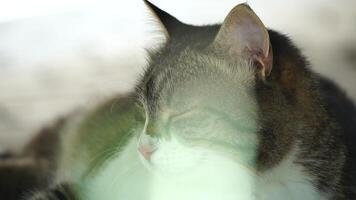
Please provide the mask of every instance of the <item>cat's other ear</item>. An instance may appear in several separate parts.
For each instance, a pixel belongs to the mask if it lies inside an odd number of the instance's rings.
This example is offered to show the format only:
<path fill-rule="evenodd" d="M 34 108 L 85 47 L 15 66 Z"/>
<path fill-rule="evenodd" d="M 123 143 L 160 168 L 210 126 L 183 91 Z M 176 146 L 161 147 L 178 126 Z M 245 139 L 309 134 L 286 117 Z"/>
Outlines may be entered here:
<path fill-rule="evenodd" d="M 162 10 L 156 6 L 152 3 L 147 0 L 143 0 L 147 6 L 155 16 L 158 21 L 162 27 L 166 32 L 166 34 L 169 38 L 173 37 L 178 34 L 178 31 L 183 27 L 186 25 L 168 13 Z"/>
<path fill-rule="evenodd" d="M 237 58 L 242 57 L 253 61 L 258 69 L 258 74 L 263 80 L 271 73 L 273 62 L 273 54 L 270 42 L 268 31 L 259 18 L 249 6 L 245 4 L 240 4 L 233 8 L 224 21 L 213 43 L 213 48 L 217 48 L 224 53 L 233 58 Z"/>

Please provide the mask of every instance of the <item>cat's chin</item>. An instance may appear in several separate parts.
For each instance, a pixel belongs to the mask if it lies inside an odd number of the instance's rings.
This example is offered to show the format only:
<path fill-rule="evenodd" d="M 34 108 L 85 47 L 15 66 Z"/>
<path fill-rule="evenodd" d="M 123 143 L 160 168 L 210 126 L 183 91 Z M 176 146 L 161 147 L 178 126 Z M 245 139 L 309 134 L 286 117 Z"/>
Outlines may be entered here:
<path fill-rule="evenodd" d="M 196 148 L 188 147 L 176 141 L 171 141 L 167 144 L 162 143 L 156 152 L 152 156 L 150 161 L 142 159 L 145 166 L 158 178 L 162 178 L 169 181 L 186 185 L 187 183 L 195 185 L 200 184 L 202 180 L 213 182 L 217 180 L 229 179 L 234 176 L 236 172 L 241 171 L 242 168 L 247 171 L 249 170 L 229 157 L 217 152 L 212 151 L 204 148 Z M 214 174 L 217 176 L 207 176 L 207 174 Z"/>
<path fill-rule="evenodd" d="M 146 159 L 143 155 L 138 152 L 138 156 L 142 164 L 148 171 L 152 172 L 154 171 L 154 167 L 152 163 L 152 160 L 151 159 L 149 160 Z"/>
<path fill-rule="evenodd" d="M 153 166 L 154 171 L 153 172 L 152 189 L 151 193 L 153 197 L 152 199 L 193 199 L 197 200 L 224 199 L 248 199 L 253 192 L 254 184 L 256 181 L 256 177 L 252 170 L 238 163 L 231 159 L 212 153 L 207 160 L 193 166 L 185 167 L 176 165 L 169 169 L 158 166 Z"/>

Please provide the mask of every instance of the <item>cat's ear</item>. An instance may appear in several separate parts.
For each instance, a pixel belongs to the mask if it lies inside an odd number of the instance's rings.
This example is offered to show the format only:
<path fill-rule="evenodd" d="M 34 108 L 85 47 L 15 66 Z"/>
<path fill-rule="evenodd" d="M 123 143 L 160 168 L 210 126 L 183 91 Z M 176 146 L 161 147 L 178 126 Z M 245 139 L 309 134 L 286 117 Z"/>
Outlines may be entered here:
<path fill-rule="evenodd" d="M 144 0 L 144 1 L 147 6 L 155 16 L 158 21 L 162 27 L 166 32 L 166 35 L 169 37 L 173 37 L 178 34 L 179 33 L 177 33 L 182 26 L 185 26 L 185 24 L 181 22 L 177 19 L 168 13 L 162 10 L 150 2 L 146 0 Z"/>
<path fill-rule="evenodd" d="M 259 74 L 262 79 L 264 79 L 271 73 L 273 62 L 273 54 L 270 42 L 268 31 L 259 18 L 249 6 L 245 4 L 240 4 L 232 9 L 224 21 L 212 45 L 216 48 L 232 57 L 243 57 L 252 60 L 258 69 Z"/>

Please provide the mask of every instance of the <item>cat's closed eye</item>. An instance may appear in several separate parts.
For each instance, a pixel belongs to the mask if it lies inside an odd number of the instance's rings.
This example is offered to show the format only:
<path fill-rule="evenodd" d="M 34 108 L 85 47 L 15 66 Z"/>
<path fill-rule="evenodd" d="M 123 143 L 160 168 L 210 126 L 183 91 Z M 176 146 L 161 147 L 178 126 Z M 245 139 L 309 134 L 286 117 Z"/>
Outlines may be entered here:
<path fill-rule="evenodd" d="M 208 107 L 200 107 L 198 108 L 194 108 L 171 117 L 168 124 L 169 130 L 174 133 L 177 133 L 183 136 L 193 138 L 206 136 L 207 138 L 210 134 L 214 136 L 216 132 L 237 132 L 248 133 L 253 131 L 254 129 L 244 125 L 237 123 L 232 117 L 225 113 L 216 109 Z"/>

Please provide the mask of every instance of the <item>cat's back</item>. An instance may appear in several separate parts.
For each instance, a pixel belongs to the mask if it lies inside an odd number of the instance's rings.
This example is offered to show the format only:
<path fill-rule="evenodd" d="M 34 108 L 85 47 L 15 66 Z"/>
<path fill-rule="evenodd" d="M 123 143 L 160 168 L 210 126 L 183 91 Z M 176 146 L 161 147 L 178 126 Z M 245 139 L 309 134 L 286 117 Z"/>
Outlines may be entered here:
<path fill-rule="evenodd" d="M 345 92 L 340 89 L 336 84 L 329 80 L 325 78 L 320 77 L 320 86 L 321 94 L 325 104 L 325 108 L 329 114 L 333 116 L 337 122 L 341 127 L 343 134 L 343 140 L 346 147 L 346 162 L 343 171 L 342 183 L 343 193 L 346 194 L 348 199 L 355 199 L 356 197 L 356 136 L 356 132 L 355 128 L 356 122 L 356 108 L 353 101 L 347 96 Z"/>

